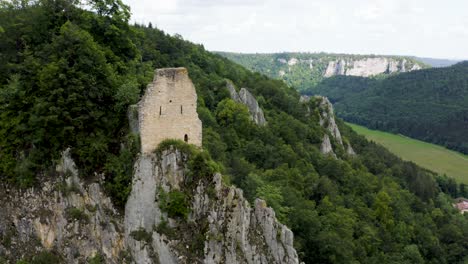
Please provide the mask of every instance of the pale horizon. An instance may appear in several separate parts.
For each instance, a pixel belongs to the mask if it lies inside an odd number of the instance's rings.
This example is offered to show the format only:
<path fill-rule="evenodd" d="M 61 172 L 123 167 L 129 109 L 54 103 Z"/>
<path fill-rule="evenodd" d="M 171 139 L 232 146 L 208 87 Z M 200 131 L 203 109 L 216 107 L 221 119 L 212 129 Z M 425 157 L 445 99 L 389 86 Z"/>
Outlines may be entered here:
<path fill-rule="evenodd" d="M 132 10 L 132 22 L 146 25 L 150 24 L 172 35 L 179 34 L 185 39 L 203 45 L 207 50 L 243 53 L 280 53 L 284 52 L 335 53 L 371 55 L 412 56 L 428 58 L 460 60 L 468 59 L 468 20 L 468 0 L 452 0 L 443 2 L 432 0 L 319 0 L 312 1 L 300 0 L 170 0 L 123 0 Z"/>

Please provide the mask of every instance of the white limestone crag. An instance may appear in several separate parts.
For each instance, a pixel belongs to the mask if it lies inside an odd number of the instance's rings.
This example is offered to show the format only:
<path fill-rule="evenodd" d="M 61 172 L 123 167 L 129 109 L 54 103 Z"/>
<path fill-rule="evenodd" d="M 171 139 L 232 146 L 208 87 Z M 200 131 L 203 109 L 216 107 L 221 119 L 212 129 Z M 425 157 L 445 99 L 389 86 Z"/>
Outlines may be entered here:
<path fill-rule="evenodd" d="M 364 77 L 374 76 L 380 74 L 389 74 L 398 72 L 402 72 L 418 70 L 422 68 L 420 64 L 414 63 L 410 64 L 410 62 L 405 59 L 390 58 L 384 57 L 367 57 L 369 58 L 355 59 L 348 58 L 344 59 L 338 59 L 329 61 L 326 69 L 323 74 L 324 77 L 329 77 L 337 75 L 359 76 Z"/>
<path fill-rule="evenodd" d="M 335 157 L 336 157 L 331 141 L 330 136 L 333 137 L 334 141 L 338 144 L 343 147 L 348 155 L 354 155 L 356 154 L 350 143 L 342 138 L 341 133 L 336 123 L 334 111 L 333 106 L 327 97 L 321 96 L 315 96 L 311 97 L 306 95 L 302 95 L 299 99 L 300 103 L 308 103 L 312 98 L 314 101 L 319 111 L 319 125 L 326 129 L 327 133 L 323 137 L 322 142 L 320 148 L 321 153 L 326 154 L 330 154 Z M 307 108 L 308 114 L 310 114 L 310 108 L 308 105 Z"/>
<path fill-rule="evenodd" d="M 328 135 L 329 134 L 325 134 L 322 141 L 320 148 L 320 152 L 323 154 L 329 154 L 336 158 L 336 155 L 333 150 L 330 139 Z"/>
<path fill-rule="evenodd" d="M 78 177 L 78 172 L 68 150 L 63 153 L 61 161 L 57 168 L 58 177 L 43 181 L 38 188 L 31 188 L 23 191 L 5 186 L 0 186 L 0 203 L 2 207 L 0 211 L 0 237 L 8 237 L 10 241 L 8 245 L 0 243 L 0 255 L 4 256 L 13 263 L 24 257 L 34 255 L 46 250 L 53 250 L 61 255 L 66 263 L 87 263 L 90 259 L 98 254 L 103 257 L 106 263 L 121 263 L 125 255 L 124 239 L 119 230 L 123 229 L 122 219 L 110 200 L 103 192 L 98 181 L 86 185 Z"/>
<path fill-rule="evenodd" d="M 237 102 L 246 105 L 249 111 L 252 120 L 258 125 L 263 126 L 267 123 L 265 119 L 263 111 L 259 105 L 255 97 L 245 88 L 241 88 L 239 92 L 237 92 L 234 85 L 230 80 L 226 80 L 226 87 L 230 93 L 232 99 Z"/>
<path fill-rule="evenodd" d="M 210 175 L 194 183 L 187 189 L 187 176 L 185 167 L 187 156 L 176 149 L 171 149 L 162 152 L 160 157 L 155 154 L 141 156 L 137 162 L 132 191 L 126 207 L 125 220 L 125 235 L 128 248 L 136 263 L 275 263 L 298 263 L 297 254 L 293 247 L 293 234 L 287 227 L 277 222 L 273 210 L 267 207 L 264 201 L 257 200 L 253 209 L 249 206 L 240 189 L 223 186 L 220 174 Z M 187 220 L 169 218 L 166 213 L 160 211 L 160 196 L 162 191 L 167 192 L 177 190 L 190 193 L 190 213 Z M 131 233 L 138 230 L 144 230 L 152 237 L 151 241 L 138 241 L 133 238 Z M 158 233 L 158 227 L 164 221 L 172 231 L 177 232 L 176 236 Z"/>

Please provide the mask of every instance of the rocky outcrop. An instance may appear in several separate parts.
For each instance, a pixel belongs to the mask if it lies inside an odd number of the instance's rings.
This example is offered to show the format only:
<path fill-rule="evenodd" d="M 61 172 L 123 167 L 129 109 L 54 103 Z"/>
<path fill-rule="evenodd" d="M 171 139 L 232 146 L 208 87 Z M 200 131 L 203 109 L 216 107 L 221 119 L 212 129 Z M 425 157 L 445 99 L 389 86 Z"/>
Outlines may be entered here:
<path fill-rule="evenodd" d="M 325 71 L 324 76 L 325 77 L 330 77 L 336 75 L 345 75 L 346 69 L 346 62 L 343 60 L 338 60 L 336 61 L 330 61 Z"/>
<path fill-rule="evenodd" d="M 210 175 L 189 184 L 189 176 L 185 167 L 187 156 L 176 149 L 163 151 L 159 156 L 155 154 L 141 156 L 137 162 L 132 191 L 126 207 L 125 218 L 125 235 L 128 248 L 137 263 L 298 263 L 297 254 L 293 247 L 293 234 L 287 227 L 277 222 L 274 211 L 261 200 L 256 200 L 252 209 L 239 188 L 223 186 L 221 174 Z M 187 219 L 170 217 L 160 209 L 163 193 L 170 193 L 175 191 L 186 193 L 190 210 Z M 147 239 L 137 239 L 134 234 L 139 232 L 146 234 Z"/>
<path fill-rule="evenodd" d="M 131 194 L 125 208 L 125 215 L 121 215 L 113 206 L 111 201 L 102 191 L 99 182 L 86 184 L 78 178 L 78 172 L 68 152 L 64 152 L 61 164 L 57 168 L 57 173 L 62 176 L 42 182 L 40 188 L 21 191 L 5 186 L 0 186 L 0 203 L 3 207 L 0 211 L 0 255 L 12 263 L 24 258 L 29 258 L 41 252 L 50 251 L 59 256 L 67 263 L 89 263 L 94 257 L 109 263 L 264 263 L 298 263 L 298 257 L 293 245 L 293 234 L 288 228 L 277 221 L 273 210 L 266 205 L 264 201 L 257 199 L 251 208 L 240 189 L 224 186 L 220 173 L 196 178 L 187 169 L 188 155 L 172 148 L 162 152 L 141 155 L 136 162 Z M 171 216 L 167 211 L 161 209 L 165 193 L 169 198 L 172 191 L 184 195 L 188 213 L 186 217 Z"/>
<path fill-rule="evenodd" d="M 319 120 L 319 124 L 323 127 L 327 129 L 335 140 L 341 145 L 343 145 L 341 134 L 335 120 L 333 105 L 331 103 L 328 99 L 328 98 L 321 96 L 315 96 L 318 102 L 319 112 L 320 113 Z"/>
<path fill-rule="evenodd" d="M 382 57 L 369 57 L 371 58 L 355 59 L 340 59 L 329 61 L 326 69 L 323 75 L 325 77 L 330 77 L 336 75 L 341 75 L 356 76 L 367 77 L 376 75 L 381 74 L 389 74 L 399 72 L 406 72 L 409 67 L 409 71 L 417 70 L 422 68 L 421 66 L 415 63 L 410 65 L 410 64 L 406 59 L 402 59 Z"/>
<path fill-rule="evenodd" d="M 321 96 L 317 96 L 311 97 L 303 94 L 300 98 L 300 103 L 306 103 L 313 99 L 319 111 L 319 125 L 326 129 L 327 133 L 324 136 L 320 148 L 321 153 L 326 154 L 330 154 L 335 157 L 336 157 L 330 138 L 330 136 L 333 137 L 334 141 L 338 144 L 343 147 L 347 154 L 352 155 L 356 154 L 350 143 L 342 138 L 341 133 L 336 123 L 333 106 L 329 100 L 325 97 Z M 310 114 L 310 108 L 308 105 L 307 108 L 308 114 Z"/>
<path fill-rule="evenodd" d="M 239 92 L 237 92 L 234 85 L 231 81 L 227 80 L 226 87 L 230 93 L 232 99 L 237 102 L 246 105 L 250 113 L 252 119 L 256 124 L 261 126 L 266 125 L 266 122 L 263 111 L 260 107 L 257 101 L 253 95 L 245 88 L 241 88 Z"/>
<path fill-rule="evenodd" d="M 43 181 L 38 188 L 33 188 L 23 191 L 5 186 L 0 186 L 0 203 L 2 207 L 0 211 L 0 239 L 0 256 L 4 256 L 13 263 L 22 258 L 32 256 L 44 251 L 53 251 L 63 257 L 65 263 L 87 263 L 90 259 L 99 255 L 108 263 L 122 263 L 122 259 L 126 257 L 124 243 L 122 218 L 109 199 L 103 192 L 98 182 L 91 183 L 86 185 L 78 178 L 78 172 L 68 150 L 63 153 L 61 162 L 57 168 L 58 177 Z"/>
<path fill-rule="evenodd" d="M 333 150 L 330 139 L 328 135 L 329 134 L 325 134 L 322 140 L 322 142 L 320 148 L 320 152 L 323 154 L 329 154 L 336 158 L 336 155 Z"/>

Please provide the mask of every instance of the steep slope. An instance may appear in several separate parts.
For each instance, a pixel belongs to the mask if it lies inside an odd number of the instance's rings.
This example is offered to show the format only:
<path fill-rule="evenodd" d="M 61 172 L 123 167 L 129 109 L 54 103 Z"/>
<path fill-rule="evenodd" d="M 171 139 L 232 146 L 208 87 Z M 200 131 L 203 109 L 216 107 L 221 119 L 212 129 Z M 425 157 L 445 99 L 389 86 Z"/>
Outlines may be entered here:
<path fill-rule="evenodd" d="M 157 29 L 140 25 L 129 26 L 129 10 L 118 1 L 92 1 L 85 11 L 71 1 L 49 1 L 19 2 L 13 1 L 0 6 L 0 19 L 2 24 L 0 78 L 0 180 L 18 198 L 13 206 L 7 204 L 14 199 L 1 200 L 10 208 L 24 208 L 23 212 L 40 212 L 41 206 L 28 207 L 29 200 L 23 194 L 41 190 L 49 178 L 59 180 L 55 170 L 63 150 L 69 148 L 84 188 L 91 188 L 96 181 L 104 194 L 121 215 L 130 196 L 136 195 L 133 166 L 139 159 L 139 138 L 135 133 L 135 120 L 128 122 L 127 117 L 135 118 L 135 106 L 153 77 L 154 69 L 169 67 L 186 67 L 197 92 L 197 112 L 202 123 L 202 156 L 188 161 L 187 178 L 194 188 L 199 178 L 188 172 L 211 171 L 201 178 L 209 180 L 214 171 L 220 171 L 227 191 L 220 200 L 206 199 L 207 205 L 226 217 L 237 215 L 233 212 L 215 208 L 234 192 L 239 197 L 239 190 L 227 186 L 236 185 L 251 206 L 238 206 L 233 208 L 250 216 L 249 234 L 260 216 L 282 232 L 257 232 L 255 237 L 282 240 L 284 227 L 273 221 L 272 210 L 259 210 L 258 197 L 274 209 L 276 218 L 294 233 L 294 246 L 300 260 L 309 263 L 463 263 L 467 256 L 467 220 L 452 207 L 448 189 L 461 194 L 462 188 L 410 163 L 402 161 L 384 149 L 356 135 L 339 119 L 333 117 L 342 139 L 347 138 L 357 155 L 348 155 L 331 134 L 330 120 L 319 121 L 324 118 L 317 100 L 300 103 L 300 94 L 284 83 L 250 71 L 177 36 L 170 36 Z M 157 197 L 160 210 L 168 213 L 167 224 L 154 227 L 158 234 L 165 234 L 170 245 L 159 251 L 193 259 L 205 259 L 205 245 L 198 236 L 184 237 L 196 228 L 187 228 L 183 219 L 200 219 L 187 212 L 188 205 L 196 195 L 196 188 L 177 189 L 171 184 L 172 191 Z M 248 255 L 249 248 L 262 243 L 250 237 L 226 239 L 224 230 L 220 236 L 205 238 L 221 260 L 235 249 L 237 256 Z M 154 240 L 147 223 L 141 223 L 127 232 L 138 255 L 146 248 L 149 254 L 161 245 Z M 86 208 L 81 211 L 71 210 L 73 232 L 68 241 L 90 241 L 96 228 L 75 223 L 84 213 L 94 220 L 92 212 Z M 1 247 L 22 238 L 20 234 L 7 232 L 18 227 L 9 221 L 0 227 Z M 245 88 L 255 100 L 234 101 L 226 87 L 228 78 L 236 87 Z M 49 250 L 39 258 L 68 258 L 65 244 L 57 244 L 57 250 Z M 321 154 L 320 147 L 325 134 L 329 135 L 330 142 L 336 157 Z M 25 246 L 18 258 L 35 263 L 36 243 L 33 248 Z M 284 251 L 272 244 L 263 245 L 258 258 L 272 250 L 279 254 Z M 186 248 L 170 248 L 175 240 L 170 235 L 174 229 Z M 263 125 L 255 124 L 253 114 L 260 118 L 260 108 L 267 123 Z M 55 194 L 49 191 L 35 193 L 42 201 Z M 218 226 L 213 222 L 211 233 L 231 225 L 224 221 Z M 98 238 L 89 252 L 103 250 Z M 211 187 L 206 189 L 208 197 L 218 197 Z M 289 233 L 285 231 L 283 243 L 290 245 Z M 0 262 L 4 262 L 6 251 L 3 247 L 0 251 Z M 160 165 L 155 163 L 144 163 L 152 170 Z M 241 198 L 226 202 L 235 207 Z M 233 226 L 248 227 L 235 220 Z M 202 186 L 217 186 L 207 180 Z M 39 237 L 35 233 L 30 239 L 37 241 Z M 184 145 L 177 145 L 177 149 L 184 151 Z M 200 210 L 190 207 L 193 212 L 207 212 Z M 226 245 L 228 249 L 219 249 L 218 245 Z"/>
<path fill-rule="evenodd" d="M 283 80 L 300 91 L 308 90 L 325 78 L 340 75 L 367 77 L 385 75 L 418 70 L 429 66 L 414 58 L 408 57 L 369 55 L 332 54 L 324 53 L 284 53 L 262 54 L 242 54 L 238 53 L 216 52 L 219 54 L 254 71 L 262 73 L 272 78 Z"/>
<path fill-rule="evenodd" d="M 329 97 L 335 105 L 338 115 L 351 122 L 361 124 L 371 128 L 398 133 L 415 138 L 445 146 L 451 149 L 465 153 L 468 153 L 468 99 L 468 61 L 446 68 L 428 69 L 415 72 L 402 74 L 382 80 L 368 80 L 359 78 L 341 77 L 325 80 L 315 88 L 315 92 Z"/>

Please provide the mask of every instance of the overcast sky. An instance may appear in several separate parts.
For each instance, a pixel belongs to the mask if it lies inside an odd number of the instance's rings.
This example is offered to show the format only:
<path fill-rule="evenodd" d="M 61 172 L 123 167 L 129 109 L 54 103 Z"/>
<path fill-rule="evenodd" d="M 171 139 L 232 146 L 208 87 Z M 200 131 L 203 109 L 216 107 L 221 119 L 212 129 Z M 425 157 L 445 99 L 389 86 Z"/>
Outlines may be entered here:
<path fill-rule="evenodd" d="M 468 59 L 468 0 L 123 0 L 132 10 L 132 21 L 146 24 L 150 22 L 167 33 L 183 35 L 184 39 L 203 44 L 207 50 L 259 53 L 289 51 L 350 53 L 367 54 L 411 55 L 440 58 Z"/>

